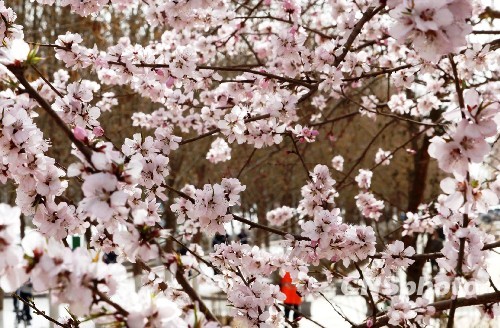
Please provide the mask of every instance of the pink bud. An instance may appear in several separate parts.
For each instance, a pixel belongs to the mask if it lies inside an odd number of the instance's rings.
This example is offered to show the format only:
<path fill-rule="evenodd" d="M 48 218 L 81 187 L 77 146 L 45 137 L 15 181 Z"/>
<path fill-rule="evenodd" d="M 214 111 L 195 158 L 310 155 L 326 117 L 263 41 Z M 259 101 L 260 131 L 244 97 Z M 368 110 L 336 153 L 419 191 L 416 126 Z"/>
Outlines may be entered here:
<path fill-rule="evenodd" d="M 373 326 L 373 319 L 371 318 L 369 319 L 367 319 L 366 324 L 367 327 L 369 328 Z"/>
<path fill-rule="evenodd" d="M 99 137 L 104 135 L 104 131 L 102 127 L 98 126 L 93 129 L 93 132 L 95 136 Z"/>
<path fill-rule="evenodd" d="M 76 139 L 80 141 L 85 141 L 87 138 L 87 131 L 84 129 L 78 126 L 77 126 L 73 129 L 73 133 Z"/>
<path fill-rule="evenodd" d="M 293 6 L 290 0 L 285 0 L 284 4 L 283 5 L 283 6 L 286 12 L 287 11 L 293 10 Z"/>
<path fill-rule="evenodd" d="M 174 85 L 175 79 L 171 76 L 169 76 L 166 82 L 166 86 L 169 88 L 170 88 Z"/>

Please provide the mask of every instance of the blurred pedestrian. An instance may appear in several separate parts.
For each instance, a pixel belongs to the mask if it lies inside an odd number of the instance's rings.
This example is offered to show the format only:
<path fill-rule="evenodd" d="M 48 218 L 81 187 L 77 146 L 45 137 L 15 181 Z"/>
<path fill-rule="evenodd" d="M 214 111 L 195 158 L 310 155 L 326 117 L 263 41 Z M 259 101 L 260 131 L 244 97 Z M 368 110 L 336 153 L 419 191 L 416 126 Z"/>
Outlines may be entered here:
<path fill-rule="evenodd" d="M 112 251 L 108 253 L 105 253 L 103 256 L 103 262 L 107 264 L 116 263 L 117 263 L 117 254 Z"/>
<path fill-rule="evenodd" d="M 227 233 L 223 235 L 218 233 L 216 233 L 212 240 L 212 247 L 215 248 L 215 245 L 226 243 L 229 241 L 229 236 Z"/>
<path fill-rule="evenodd" d="M 425 253 L 435 253 L 440 252 L 443 247 L 443 243 L 445 239 L 444 233 L 443 233 L 442 229 L 437 229 L 430 235 L 424 250 Z M 439 272 L 439 266 L 436 260 L 436 259 L 433 258 L 429 261 L 431 262 L 432 274 L 435 275 Z"/>
<path fill-rule="evenodd" d="M 33 297 L 33 293 L 32 282 L 28 281 L 16 291 L 16 295 L 18 295 L 24 301 L 22 310 L 18 309 L 20 304 L 18 298 L 14 297 L 14 310 L 16 313 L 16 319 L 19 324 L 23 320 L 26 326 L 31 325 L 32 318 L 30 308 L 28 303 L 32 301 Z"/>
<path fill-rule="evenodd" d="M 241 244 L 248 244 L 249 240 L 248 234 L 246 233 L 245 229 L 242 228 L 242 229 L 238 235 L 237 234 L 238 240 L 239 240 Z"/>
<path fill-rule="evenodd" d="M 299 321 L 300 317 L 298 310 L 299 310 L 299 306 L 302 302 L 302 298 L 300 296 L 297 292 L 297 289 L 295 285 L 293 285 L 291 277 L 288 271 L 283 277 L 280 282 L 280 288 L 281 292 L 285 294 L 286 298 L 284 302 L 285 310 L 284 308 L 285 319 L 290 320 L 289 316 L 293 310 L 293 321 Z"/>

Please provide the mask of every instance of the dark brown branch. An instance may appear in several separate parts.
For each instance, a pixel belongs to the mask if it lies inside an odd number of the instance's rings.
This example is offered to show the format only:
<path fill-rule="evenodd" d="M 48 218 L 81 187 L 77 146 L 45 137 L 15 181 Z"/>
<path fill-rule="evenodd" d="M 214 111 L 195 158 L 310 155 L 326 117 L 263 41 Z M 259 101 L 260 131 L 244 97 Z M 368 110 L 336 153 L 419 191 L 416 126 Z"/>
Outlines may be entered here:
<path fill-rule="evenodd" d="M 491 293 L 483 294 L 473 298 L 468 297 L 460 298 L 456 298 L 456 308 L 485 304 L 492 303 L 496 303 L 500 301 L 500 293 L 493 292 Z M 375 322 L 370 326 L 366 322 L 352 327 L 356 328 L 369 328 L 367 327 L 375 328 L 384 326 L 388 324 L 389 318 L 387 314 L 383 314 L 385 315 L 378 316 Z M 440 312 L 449 309 L 453 300 L 445 300 L 429 304 L 428 306 L 433 306 L 436 310 L 436 312 Z"/>
<path fill-rule="evenodd" d="M 416 260 L 428 260 L 440 258 L 444 257 L 444 255 L 440 252 L 432 252 L 434 253 L 416 254 L 412 256 L 407 256 L 403 257 L 406 258 Z M 483 248 L 482 247 L 482 251 L 491 250 L 495 248 L 500 247 L 500 240 L 489 244 L 485 244 Z M 383 253 L 376 253 L 376 254 L 369 256 L 369 258 L 374 259 L 382 259 L 383 255 Z M 394 255 L 395 259 L 401 257 L 399 256 Z"/>
<path fill-rule="evenodd" d="M 239 179 L 242 173 L 246 167 L 247 167 L 251 160 L 257 149 L 258 148 L 254 148 L 251 153 L 247 160 L 238 173 L 236 177 L 238 179 Z"/>
<path fill-rule="evenodd" d="M 453 74 L 453 78 L 458 99 L 460 107 L 462 111 L 462 117 L 464 117 L 465 104 L 463 94 L 463 89 L 461 88 L 459 75 L 458 74 L 456 63 L 454 62 L 453 55 L 449 54 L 449 60 L 452 68 Z M 456 268 L 456 274 L 454 278 L 455 279 L 458 277 L 462 276 L 462 270 L 465 248 L 466 237 L 461 237 L 463 238 L 459 238 L 459 249 Z M 447 326 L 447 328 L 454 328 L 454 321 L 457 304 L 457 299 L 456 297 L 452 299 Z M 465 228 L 468 226 L 469 220 L 468 214 L 463 214 L 463 218 L 462 227 Z M 469 173 L 468 172 L 466 178 L 467 182 L 470 178 Z"/>
<path fill-rule="evenodd" d="M 164 281 L 159 277 L 157 275 L 148 265 L 141 260 L 138 260 L 137 258 L 136 262 L 141 269 L 147 271 L 148 273 L 152 273 L 157 277 L 158 277 L 160 281 L 158 285 L 159 289 L 163 291 L 166 291 L 168 288 L 168 286 L 166 282 Z"/>
<path fill-rule="evenodd" d="M 185 249 L 185 251 L 189 253 L 195 257 L 196 259 L 217 271 L 219 271 L 217 267 L 216 267 L 211 263 L 204 259 L 199 255 L 195 252 L 188 248 L 188 246 L 187 246 L 173 236 L 169 236 L 169 238 L 175 242 L 180 246 Z"/>
<path fill-rule="evenodd" d="M 500 31 L 498 30 L 477 30 L 470 32 L 473 34 L 478 34 L 476 35 L 482 34 L 480 35 L 488 34 L 486 35 L 493 34 L 500 34 Z"/>
<path fill-rule="evenodd" d="M 361 155 L 360 155 L 351 168 L 341 181 L 339 182 L 338 187 L 339 189 L 343 184 L 349 177 L 355 169 L 361 162 L 366 155 L 368 151 L 374 143 L 379 136 L 392 124 L 397 120 L 393 119 L 384 125 L 372 139 L 365 148 Z"/>
<path fill-rule="evenodd" d="M 325 121 L 311 124 L 309 125 L 313 127 L 315 126 L 319 126 L 330 123 L 334 123 L 334 122 L 338 121 L 355 116 L 359 114 L 359 111 L 355 111 L 341 116 L 326 120 Z"/>
<path fill-rule="evenodd" d="M 246 21 L 250 18 L 255 10 L 262 4 L 263 0 L 260 0 L 255 6 L 251 8 L 248 14 L 248 15 L 243 17 L 243 21 L 239 23 L 239 26 L 245 26 Z M 216 46 L 221 47 L 222 47 L 226 45 L 229 40 L 231 39 L 238 33 L 239 29 L 240 28 L 236 28 L 229 36 L 225 41 L 218 45 Z"/>
<path fill-rule="evenodd" d="M 43 316 L 44 318 L 60 327 L 67 328 L 71 328 L 71 325 L 62 323 L 45 314 L 45 312 L 38 309 L 33 301 L 26 300 L 15 293 L 12 293 L 11 296 L 19 300 L 34 310 L 34 314 Z"/>
<path fill-rule="evenodd" d="M 270 73 L 263 71 L 258 71 L 246 68 L 231 67 L 223 66 L 210 66 L 201 65 L 197 66 L 198 69 L 207 70 L 225 71 L 234 72 L 241 72 L 259 75 L 272 79 L 278 80 L 278 81 L 290 83 L 290 84 L 303 86 L 307 88 L 312 88 L 312 83 L 308 82 L 304 80 L 290 78 L 285 76 L 281 76 Z"/>
<path fill-rule="evenodd" d="M 453 55 L 449 55 L 449 58 L 453 73 L 454 79 L 455 88 L 458 96 L 459 104 L 460 107 L 463 111 L 465 108 L 465 104 L 463 95 L 463 91 L 460 85 L 460 77 L 459 79 L 456 63 L 454 62 Z"/>
<path fill-rule="evenodd" d="M 60 98 L 63 98 L 63 95 L 54 87 L 50 81 L 48 81 L 38 69 L 35 65 L 31 65 L 31 66 L 38 74 L 43 81 L 50 87 L 53 92 L 57 94 Z"/>
<path fill-rule="evenodd" d="M 356 262 L 355 264 L 354 262 L 355 267 L 361 278 L 364 284 L 367 291 L 368 296 L 372 310 L 372 316 L 374 321 L 376 320 L 376 316 L 378 311 L 370 288 L 367 282 L 361 269 Z"/>
<path fill-rule="evenodd" d="M 181 266 L 179 266 L 175 274 L 176 281 L 181 285 L 183 291 L 189 296 L 192 301 L 196 303 L 200 310 L 205 316 L 209 321 L 213 321 L 218 322 L 217 318 L 215 317 L 204 303 L 197 293 L 192 287 L 189 283 L 184 276 L 184 268 Z"/>
<path fill-rule="evenodd" d="M 375 77 L 380 75 L 389 74 L 390 74 L 397 71 L 413 67 L 413 65 L 409 64 L 405 64 L 407 65 L 404 65 L 392 68 L 382 69 L 378 71 L 369 73 L 366 73 L 359 76 L 359 77 L 347 78 L 341 79 L 344 81 L 357 81 L 364 78 Z"/>
<path fill-rule="evenodd" d="M 318 292 L 320 296 L 322 296 L 330 305 L 335 312 L 347 322 L 353 326 L 356 324 L 348 318 L 343 312 L 342 314 L 342 310 L 337 309 L 333 303 L 321 292 Z"/>
<path fill-rule="evenodd" d="M 378 8 L 369 7 L 358 22 L 357 22 L 349 36 L 347 40 L 343 46 L 344 47 L 343 52 L 338 56 L 334 62 L 333 66 L 338 67 L 339 65 L 345 58 L 355 40 L 360 33 L 364 25 L 380 11 L 386 6 L 381 4 Z"/>
<path fill-rule="evenodd" d="M 197 68 L 199 70 L 211 70 L 218 71 L 237 72 L 248 73 L 263 76 L 268 78 L 277 80 L 283 82 L 289 83 L 293 85 L 298 85 L 303 86 L 309 89 L 313 87 L 313 84 L 304 80 L 290 78 L 285 76 L 281 76 L 270 73 L 264 71 L 260 71 L 254 70 L 248 67 L 258 67 L 261 65 L 253 65 L 223 66 L 216 66 L 198 65 Z M 161 68 L 168 68 L 170 64 L 157 64 L 135 63 L 134 66 L 138 67 Z M 125 66 L 125 63 L 114 61 L 108 61 L 108 64 L 115 65 Z"/>
<path fill-rule="evenodd" d="M 207 132 L 192 138 L 186 139 L 180 142 L 180 145 L 182 145 L 196 141 L 204 138 L 217 133 L 221 131 L 218 127 L 214 129 Z M 245 120 L 244 122 L 247 123 L 263 119 L 269 118 L 271 114 L 262 114 L 264 115 L 259 115 Z"/>
<path fill-rule="evenodd" d="M 326 327 L 322 325 L 318 322 L 314 320 L 309 316 L 308 316 L 303 313 L 299 311 L 298 311 L 291 306 L 287 304 L 283 303 L 282 305 L 286 308 L 290 309 L 297 313 L 300 316 L 320 327 L 322 328 L 326 328 Z M 288 320 L 287 318 L 286 320 Z"/>
<path fill-rule="evenodd" d="M 270 232 L 284 237 L 286 236 L 290 236 L 294 238 L 296 240 L 309 240 L 309 238 L 306 238 L 299 235 L 293 235 L 281 230 L 277 229 L 254 222 L 243 218 L 237 215 L 233 214 L 232 215 L 235 220 L 246 224 L 253 228 L 256 228 Z"/>
<path fill-rule="evenodd" d="M 273 16 L 268 14 L 269 15 L 259 16 L 238 17 L 237 18 L 243 19 L 241 18 L 254 19 L 267 19 L 274 20 L 292 25 L 296 24 L 296 22 Z M 303 28 L 307 31 L 314 33 L 320 36 L 325 39 L 333 39 L 333 37 L 322 32 L 304 25 L 298 25 L 298 26 Z"/>
<path fill-rule="evenodd" d="M 125 317 L 127 317 L 129 313 L 127 310 L 126 310 L 120 305 L 110 299 L 107 295 L 100 291 L 99 291 L 97 287 L 93 288 L 91 288 L 94 293 L 98 296 L 99 296 L 99 300 L 104 302 L 110 305 L 120 314 Z"/>
<path fill-rule="evenodd" d="M 48 113 L 55 122 L 63 131 L 67 136 L 76 146 L 83 154 L 89 163 L 91 163 L 91 150 L 87 147 L 80 141 L 77 139 L 67 125 L 51 107 L 51 106 L 30 84 L 26 79 L 24 75 L 24 68 L 12 67 L 6 66 L 11 71 L 21 84 L 24 88 L 24 89 L 32 98 L 36 100 L 41 107 L 43 109 Z"/>
<path fill-rule="evenodd" d="M 305 172 L 308 178 L 308 179 L 312 181 L 312 178 L 310 174 L 306 164 L 304 160 L 302 155 L 300 153 L 296 142 L 293 135 L 291 134 L 289 134 L 290 139 L 291 139 L 295 150 L 294 152 L 299 158 Z"/>

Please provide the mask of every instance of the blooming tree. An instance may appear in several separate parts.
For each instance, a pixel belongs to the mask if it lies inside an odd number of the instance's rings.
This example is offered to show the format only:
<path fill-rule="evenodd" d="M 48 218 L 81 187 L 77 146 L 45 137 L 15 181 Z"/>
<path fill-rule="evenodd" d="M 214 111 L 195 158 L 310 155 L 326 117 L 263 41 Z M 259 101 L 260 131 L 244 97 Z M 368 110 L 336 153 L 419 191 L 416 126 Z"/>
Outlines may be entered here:
<path fill-rule="evenodd" d="M 500 202 L 500 176 L 482 179 L 474 168 L 488 160 L 500 135 L 499 75 L 500 41 L 485 20 L 495 21 L 500 15 L 480 0 L 382 0 L 378 1 L 234 0 L 109 0 L 35 0 L 42 5 L 67 7 L 73 15 L 90 16 L 110 10 L 140 10 L 148 26 L 164 28 L 161 37 L 147 44 L 135 43 L 125 37 L 107 48 L 87 47 L 78 30 L 70 30 L 41 45 L 31 41 L 14 11 L 0 0 L 0 73 L 6 86 L 0 93 L 0 151 L 2 155 L 0 181 L 16 184 L 15 206 L 0 205 L 0 287 L 11 293 L 30 278 L 36 291 L 52 290 L 56 302 L 68 304 L 69 317 L 46 318 L 63 327 L 76 327 L 86 320 L 128 327 L 219 327 L 219 322 L 187 280 L 194 270 L 225 293 L 234 315 L 251 327 L 279 327 L 287 324 L 279 304 L 284 298 L 277 284 L 267 279 L 271 274 L 289 272 L 301 295 L 320 296 L 338 280 L 356 286 L 368 286 L 368 280 L 378 280 L 379 290 L 366 289 L 370 313 L 363 323 L 341 316 L 356 328 L 389 325 L 419 327 L 446 311 L 448 327 L 453 327 L 456 308 L 475 305 L 492 317 L 500 315 L 500 294 L 490 275 L 487 260 L 500 242 L 480 226 L 479 215 Z M 230 172 L 219 180 L 176 188 L 168 182 L 176 173 L 170 160 L 183 146 L 211 138 L 206 167 L 234 159 L 237 147 L 250 146 L 254 151 L 286 144 L 303 170 L 302 187 L 296 188 L 301 199 L 293 206 L 272 204 L 265 221 L 256 222 L 238 212 L 247 188 L 239 178 L 252 160 L 251 156 L 239 172 Z M 372 178 L 391 165 L 398 154 L 413 155 L 412 144 L 425 138 L 424 150 L 443 171 L 442 194 L 423 204 L 421 190 L 409 195 L 416 200 L 398 229 L 405 238 L 386 243 L 376 223 L 387 215 L 388 204 L 372 186 Z M 373 123 L 388 120 L 353 163 L 337 150 L 326 163 L 312 163 L 303 153 L 322 139 L 339 137 L 324 128 L 356 116 Z M 436 260 L 440 272 L 428 279 L 453 286 L 447 299 L 439 300 L 426 296 L 415 298 L 391 293 L 390 280 L 421 261 Z M 117 142 L 101 124 L 101 116 L 120 103 L 120 97 L 111 91 L 96 97 L 99 90 L 116 90 L 128 87 L 156 108 L 151 112 L 135 111 L 129 122 L 142 131 Z M 250 229 L 278 236 L 285 251 L 279 254 L 238 242 L 222 243 L 206 254 L 195 236 L 221 234 L 235 221 Z M 66 167 L 49 154 L 51 143 L 37 124 L 38 115 L 48 115 L 53 126 L 71 142 L 72 163 Z M 411 125 L 414 133 L 397 147 L 384 146 L 367 162 L 368 149 L 383 131 L 399 124 Z M 343 215 L 342 206 L 336 201 L 348 184 L 358 189 L 354 201 L 364 221 L 352 224 Z M 145 273 L 143 287 L 132 295 L 123 288 L 127 273 L 123 261 L 133 262 Z M 415 236 L 429 235 L 441 229 L 445 237 L 443 247 L 437 252 L 416 251 Z M 48 78 L 38 69 L 45 61 L 38 56 L 39 47 L 57 59 L 61 69 Z M 16 241 L 21 213 L 31 219 L 37 230 Z M 69 235 L 89 234 L 89 247 L 71 250 L 66 240 Z M 491 290 L 461 297 L 469 283 L 491 283 Z M 120 263 L 106 264 L 98 258 L 109 251 L 119 255 Z M 152 270 L 153 263 L 172 273 L 173 279 L 164 279 Z M 355 104 L 357 110 L 339 115 L 335 109 L 343 103 Z M 78 185 L 82 197 L 68 197 L 69 181 Z M 387 93 L 382 95 L 368 86 L 384 82 Z M 74 72 L 85 72 L 90 79 L 71 79 Z M 176 222 L 166 222 L 164 212 L 175 213 Z M 298 232 L 287 229 L 288 222 L 299 222 Z M 175 252 L 177 243 L 189 251 L 184 256 Z M 351 269 L 342 274 L 334 263 Z M 321 277 L 314 273 L 313 266 L 323 268 Z"/>

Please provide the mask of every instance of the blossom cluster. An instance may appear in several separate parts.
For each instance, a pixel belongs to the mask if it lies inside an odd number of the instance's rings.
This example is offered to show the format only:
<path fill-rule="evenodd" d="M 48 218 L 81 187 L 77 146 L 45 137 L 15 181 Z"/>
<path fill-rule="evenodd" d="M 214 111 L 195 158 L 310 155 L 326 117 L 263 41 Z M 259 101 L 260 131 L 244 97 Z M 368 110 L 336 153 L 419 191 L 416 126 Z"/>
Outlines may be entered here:
<path fill-rule="evenodd" d="M 277 305 L 277 301 L 284 301 L 285 295 L 280 292 L 279 286 L 271 284 L 264 278 L 270 275 L 281 267 L 279 258 L 261 250 L 257 246 L 253 247 L 249 245 L 232 242 L 228 245 L 223 244 L 217 245 L 214 253 L 210 254 L 213 264 L 222 271 L 222 275 L 219 279 L 219 285 L 223 291 L 228 292 L 228 300 L 234 308 L 232 311 L 235 315 L 243 316 L 249 327 L 274 327 L 278 326 L 284 322 L 283 314 Z"/>
<path fill-rule="evenodd" d="M 10 8 L 5 6 L 4 0 L 0 1 L 0 18 L 1 16 L 0 25 L 0 40 L 2 43 L 11 40 L 19 39 L 23 37 L 23 33 L 22 29 L 23 29 L 21 25 L 14 24 L 17 17 L 16 13 Z"/>
<path fill-rule="evenodd" d="M 231 149 L 225 140 L 221 138 L 218 138 L 212 142 L 210 150 L 207 153 L 206 158 L 212 163 L 217 163 L 227 161 L 231 159 Z"/>
<path fill-rule="evenodd" d="M 331 177 L 327 166 L 318 164 L 311 173 L 311 181 L 308 182 L 307 185 L 302 187 L 301 190 L 302 199 L 299 203 L 298 212 L 302 215 L 314 216 L 316 212 L 324 208 L 325 204 L 329 204 L 334 205 L 334 198 L 338 196 L 337 192 L 334 188 L 336 181 Z"/>
<path fill-rule="evenodd" d="M 430 61 L 434 61 L 438 60 L 440 56 L 445 55 L 454 51 L 458 48 L 466 44 L 465 36 L 471 32 L 472 28 L 465 21 L 472 16 L 472 7 L 469 1 L 465 0 L 443 1 L 433 1 L 429 0 L 419 1 L 396 0 L 391 2 L 393 8 L 389 14 L 397 21 L 390 29 L 390 34 L 400 42 L 411 42 L 415 48 L 423 58 Z"/>
<path fill-rule="evenodd" d="M 472 163 L 481 163 L 490 150 L 488 138 L 497 134 L 497 126 L 495 118 L 499 112 L 498 103 L 491 104 L 483 102 L 478 92 L 472 89 L 463 91 L 463 108 L 454 115 L 449 115 L 455 120 L 446 136 L 433 138 L 429 151 L 430 155 L 437 159 L 439 167 L 444 171 L 453 174 L 453 177 L 448 177 L 442 180 L 440 186 L 444 193 L 439 197 L 438 210 L 439 214 L 433 219 L 443 226 L 447 240 L 442 250 L 444 257 L 437 260 L 442 270 L 436 277 L 436 281 L 456 284 L 462 279 L 481 282 L 487 281 L 489 276 L 486 270 L 486 263 L 489 253 L 482 249 L 485 243 L 492 241 L 495 238 L 477 227 L 477 213 L 486 213 L 491 206 L 498 204 L 499 199 L 496 193 L 488 188 L 488 184 L 483 183 L 474 178 L 470 172 Z M 459 293 L 458 288 L 454 288 L 453 293 Z"/>
<path fill-rule="evenodd" d="M 418 298 L 414 301 L 411 301 L 404 297 L 396 296 L 391 299 L 391 303 L 388 310 L 389 324 L 392 325 L 410 325 L 414 326 L 421 325 L 428 325 L 430 318 L 435 312 L 435 308 L 432 306 L 428 306 L 428 301 L 424 298 Z"/>
<path fill-rule="evenodd" d="M 308 241 L 300 241 L 295 249 L 296 255 L 307 259 L 308 262 L 317 263 L 321 259 L 325 258 L 334 262 L 341 261 L 346 265 L 353 261 L 365 260 L 370 255 L 375 254 L 375 245 L 376 239 L 374 231 L 372 227 L 350 225 L 342 222 L 339 209 L 334 209 L 330 211 L 326 210 L 321 210 L 314 215 L 314 220 L 305 222 L 301 225 L 302 231 L 300 236 L 308 238 Z"/>
<path fill-rule="evenodd" d="M 23 253 L 22 248 L 17 244 L 16 235 L 19 228 L 19 219 L 21 212 L 19 208 L 12 207 L 6 204 L 0 204 L 0 286 L 4 291 L 11 292 L 15 290 L 19 285 L 27 279 L 27 275 L 23 269 L 23 260 L 22 262 Z"/>
<path fill-rule="evenodd" d="M 373 174 L 371 170 L 360 169 L 358 174 L 354 179 L 361 191 L 357 196 L 355 196 L 356 201 L 356 205 L 360 211 L 363 217 L 377 221 L 382 215 L 382 211 L 385 206 L 383 201 L 377 200 L 373 194 L 369 190 L 371 186 L 371 182 Z"/>
<path fill-rule="evenodd" d="M 16 203 L 25 215 L 34 215 L 34 223 L 40 228 L 41 232 L 61 238 L 74 233 L 80 233 L 86 225 L 83 221 L 79 220 L 74 206 L 65 202 L 57 201 L 56 197 L 62 195 L 69 183 L 64 179 L 65 171 L 57 166 L 54 159 L 45 155 L 49 145 L 44 139 L 41 131 L 36 125 L 32 119 L 38 115 L 33 110 L 35 103 L 29 99 L 28 95 L 18 96 L 8 90 L 0 93 L 0 101 L 3 105 L 1 123 L 2 135 L 0 139 L 2 159 L 3 174 L 0 180 L 4 183 L 9 179 L 15 181 L 18 189 Z"/>
<path fill-rule="evenodd" d="M 202 189 L 191 188 L 189 199 L 185 197 L 175 199 L 175 203 L 171 206 L 171 210 L 177 214 L 179 223 L 187 222 L 186 225 L 192 227 L 191 235 L 197 229 L 202 229 L 209 234 L 216 234 L 214 233 L 226 234 L 224 224 L 230 222 L 233 217 L 228 211 L 230 207 L 240 204 L 240 193 L 247 188 L 236 179 L 232 178 L 223 178 L 221 184 L 205 184 Z"/>
<path fill-rule="evenodd" d="M 288 221 L 293 218 L 294 214 L 294 209 L 287 206 L 284 206 L 277 208 L 270 211 L 266 214 L 266 218 L 271 224 L 276 226 L 280 226 L 287 222 Z"/>

